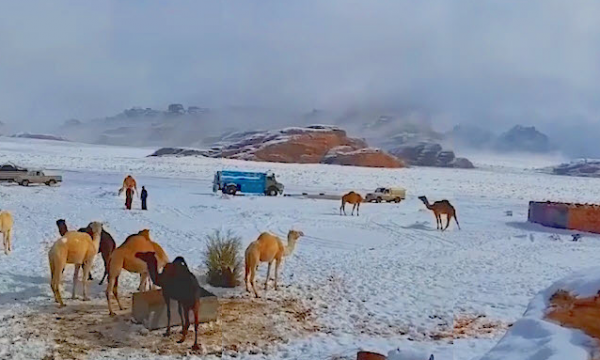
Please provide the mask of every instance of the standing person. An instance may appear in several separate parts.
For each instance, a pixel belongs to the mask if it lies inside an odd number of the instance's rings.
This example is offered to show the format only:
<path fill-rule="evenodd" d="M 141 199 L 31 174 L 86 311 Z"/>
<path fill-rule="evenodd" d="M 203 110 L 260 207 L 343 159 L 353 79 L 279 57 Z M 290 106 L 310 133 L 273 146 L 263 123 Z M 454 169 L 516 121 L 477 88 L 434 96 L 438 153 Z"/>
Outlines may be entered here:
<path fill-rule="evenodd" d="M 127 188 L 126 193 L 126 202 L 125 204 L 127 209 L 130 210 L 131 210 L 133 194 L 133 190 L 131 188 Z"/>
<path fill-rule="evenodd" d="M 145 186 L 142 186 L 141 195 L 142 210 L 147 210 L 147 205 L 146 201 L 148 194 L 145 188 Z"/>

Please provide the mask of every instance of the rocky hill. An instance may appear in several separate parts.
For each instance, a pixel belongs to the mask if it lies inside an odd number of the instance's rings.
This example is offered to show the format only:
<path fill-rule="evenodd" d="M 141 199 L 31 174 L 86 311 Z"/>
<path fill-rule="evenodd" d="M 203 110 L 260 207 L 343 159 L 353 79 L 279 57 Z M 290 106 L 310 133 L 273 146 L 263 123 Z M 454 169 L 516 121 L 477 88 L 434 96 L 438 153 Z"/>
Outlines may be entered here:
<path fill-rule="evenodd" d="M 542 169 L 543 172 L 547 172 L 556 175 L 574 176 L 583 177 L 600 177 L 600 160 L 579 160 L 568 163 L 566 163 L 553 167 Z"/>
<path fill-rule="evenodd" d="M 534 127 L 529 127 L 518 125 L 512 128 L 500 136 L 495 143 L 495 150 L 506 152 L 511 152 L 515 151 L 520 152 L 545 153 L 554 150 L 555 148 L 550 142 L 549 137 L 540 132 Z"/>
<path fill-rule="evenodd" d="M 292 127 L 279 130 L 258 132 L 254 131 L 239 133 L 227 134 L 210 149 L 206 150 L 196 150 L 177 148 L 162 148 L 150 156 L 187 156 L 191 155 L 257 161 L 289 163 L 319 163 L 374 167 L 384 167 L 397 168 L 405 166 L 402 161 L 382 150 L 369 148 L 365 140 L 348 137 L 345 131 L 335 126 L 321 125 L 314 125 L 306 127 Z"/>

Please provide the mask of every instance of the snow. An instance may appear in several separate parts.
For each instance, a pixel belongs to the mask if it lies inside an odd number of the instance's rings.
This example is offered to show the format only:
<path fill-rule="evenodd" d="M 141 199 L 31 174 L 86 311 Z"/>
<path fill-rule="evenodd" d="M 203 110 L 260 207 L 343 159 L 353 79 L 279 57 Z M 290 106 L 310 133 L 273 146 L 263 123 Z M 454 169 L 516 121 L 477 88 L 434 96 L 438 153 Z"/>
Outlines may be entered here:
<path fill-rule="evenodd" d="M 386 354 L 394 349 L 435 355 L 435 360 L 469 360 L 481 358 L 504 336 L 504 330 L 453 339 L 439 334 L 451 333 L 454 319 L 463 315 L 479 315 L 508 325 L 520 319 L 534 295 L 560 278 L 595 265 L 600 261 L 600 241 L 596 235 L 586 235 L 578 242 L 570 242 L 570 232 L 547 229 L 525 223 L 529 200 L 592 202 L 600 198 L 600 188 L 593 179 L 559 177 L 533 172 L 537 162 L 520 162 L 518 166 L 492 164 L 481 169 L 467 170 L 434 168 L 378 169 L 312 164 L 307 165 L 262 163 L 196 157 L 174 158 L 147 158 L 152 149 L 99 146 L 38 140 L 3 138 L 0 142 L 0 162 L 11 161 L 26 167 L 49 168 L 63 173 L 63 183 L 60 187 L 0 185 L 1 208 L 11 210 L 15 216 L 14 252 L 0 257 L 0 358 L 41 359 L 59 346 L 51 335 L 29 333 L 22 318 L 41 311 L 52 315 L 58 312 L 50 292 L 47 250 L 58 237 L 55 220 L 64 217 L 71 228 L 87 225 L 91 220 L 103 220 L 118 244 L 130 234 L 146 227 L 172 258 L 181 254 L 198 275 L 203 273 L 202 253 L 206 236 L 216 229 L 235 230 L 246 246 L 265 230 L 284 236 L 291 227 L 306 233 L 283 266 L 280 275 L 281 290 L 263 290 L 266 265 L 259 269 L 257 288 L 269 303 L 294 299 L 303 308 L 310 309 L 312 321 L 320 330 L 312 332 L 291 330 L 279 321 L 282 313 L 261 319 L 265 327 L 277 327 L 285 341 L 270 343 L 255 354 L 251 348 L 225 354 L 223 358 L 260 359 L 355 359 L 359 349 Z M 341 194 L 353 190 L 365 193 L 382 186 L 407 188 L 407 199 L 400 204 L 362 204 L 359 216 L 340 216 L 338 201 L 281 197 L 271 198 L 260 196 L 225 197 L 211 193 L 214 171 L 221 170 L 273 171 L 288 193 L 321 192 Z M 97 256 L 90 291 L 93 300 L 90 304 L 68 299 L 71 288 L 72 268 L 65 269 L 63 294 L 68 308 L 92 306 L 101 314 L 98 321 L 109 321 L 103 287 L 96 284 L 102 272 L 102 260 Z M 546 324 L 524 323 L 525 330 L 507 344 L 536 352 L 554 348 L 553 335 L 561 331 Z M 130 173 L 149 190 L 149 212 L 123 210 L 123 199 L 115 196 L 124 176 Z M 446 198 L 455 205 L 462 230 L 458 232 L 453 223 L 445 233 L 436 231 L 434 217 L 416 197 L 425 194 L 431 201 Z M 179 358 L 183 355 L 157 354 L 140 349 L 106 349 L 90 351 L 88 359 Z M 124 273 L 119 280 L 120 292 L 124 298 L 137 288 L 139 276 Z M 596 285 L 594 277 L 581 275 L 573 283 L 573 289 L 588 295 Z M 584 352 L 584 337 L 562 337 L 561 348 Z M 219 296 L 249 299 L 242 287 L 232 290 L 208 288 Z M 159 332 L 145 334 L 141 329 L 131 335 L 136 342 Z M 531 317 L 538 310 L 530 307 Z M 504 216 L 509 209 L 514 217 Z M 140 208 L 137 198 L 133 208 Z"/>

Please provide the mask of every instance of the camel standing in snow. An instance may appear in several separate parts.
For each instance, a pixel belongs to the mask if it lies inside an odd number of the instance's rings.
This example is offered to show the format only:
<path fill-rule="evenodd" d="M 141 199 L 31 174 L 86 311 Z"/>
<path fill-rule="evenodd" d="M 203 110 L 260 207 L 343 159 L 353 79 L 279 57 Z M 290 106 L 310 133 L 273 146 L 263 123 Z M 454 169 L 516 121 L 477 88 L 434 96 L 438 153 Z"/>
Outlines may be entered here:
<path fill-rule="evenodd" d="M 106 296 L 110 315 L 115 315 L 112 309 L 110 298 L 110 293 L 113 293 L 117 302 L 119 309 L 123 310 L 118 295 L 118 278 L 122 270 L 124 269 L 130 272 L 141 274 L 140 284 L 138 290 L 141 291 L 145 289 L 150 280 L 149 275 L 148 268 L 145 262 L 135 256 L 136 253 L 151 252 L 155 252 L 158 262 L 159 269 L 162 269 L 169 261 L 168 257 L 162 247 L 150 239 L 149 230 L 145 229 L 136 234 L 130 235 L 125 242 L 113 251 L 109 260 L 108 281 L 106 292 Z"/>
<path fill-rule="evenodd" d="M 82 279 L 83 285 L 83 299 L 88 301 L 87 290 L 87 280 L 95 257 L 98 251 L 102 229 L 102 224 L 98 222 L 93 222 L 91 226 L 93 233 L 93 237 L 86 233 L 71 231 L 66 232 L 62 237 L 57 240 L 51 248 L 48 254 L 51 274 L 51 286 L 55 299 L 61 306 L 65 306 L 60 293 L 60 284 L 63 271 L 66 264 L 74 264 L 74 269 L 72 299 L 75 299 L 75 294 L 78 278 L 79 268 L 83 266 L 83 275 Z"/>
<path fill-rule="evenodd" d="M 124 179 L 122 187 L 119 189 L 118 193 L 119 195 L 124 191 L 127 189 L 131 189 L 134 190 L 135 193 L 138 193 L 137 188 L 137 184 L 135 179 L 130 175 L 129 175 Z"/>
<path fill-rule="evenodd" d="M 245 277 L 246 291 L 250 292 L 249 283 L 250 283 L 256 297 L 259 297 L 255 287 L 255 275 L 260 262 L 268 262 L 268 267 L 265 285 L 265 291 L 267 290 L 271 267 L 275 260 L 275 276 L 274 289 L 277 290 L 278 273 L 280 264 L 283 258 L 292 254 L 295 248 L 297 240 L 305 234 L 301 231 L 290 230 L 288 234 L 288 242 L 287 246 L 276 236 L 268 232 L 261 233 L 257 240 L 249 244 L 245 253 Z"/>
<path fill-rule="evenodd" d="M 436 219 L 436 228 L 440 230 L 445 231 L 449 226 L 451 219 L 454 218 L 460 231 L 460 226 L 457 218 L 455 209 L 448 200 L 443 200 L 437 201 L 430 205 L 428 199 L 424 196 L 420 196 L 419 199 L 425 204 L 426 208 L 432 211 Z M 447 223 L 444 228 L 441 217 L 442 214 L 445 214 L 447 218 Z"/>
<path fill-rule="evenodd" d="M 3 235 L 3 240 L 4 252 L 8 255 L 12 250 L 12 231 L 14 222 L 11 213 L 5 210 L 0 212 L 0 231 Z"/>
<path fill-rule="evenodd" d="M 346 215 L 345 208 L 346 203 L 354 204 L 353 205 L 351 215 L 354 215 L 355 208 L 357 212 L 357 216 L 359 216 L 359 211 L 360 205 L 363 201 L 363 199 L 361 195 L 353 191 L 350 192 L 342 196 L 340 210 L 340 215 L 342 215 L 342 210 L 344 215 Z"/>

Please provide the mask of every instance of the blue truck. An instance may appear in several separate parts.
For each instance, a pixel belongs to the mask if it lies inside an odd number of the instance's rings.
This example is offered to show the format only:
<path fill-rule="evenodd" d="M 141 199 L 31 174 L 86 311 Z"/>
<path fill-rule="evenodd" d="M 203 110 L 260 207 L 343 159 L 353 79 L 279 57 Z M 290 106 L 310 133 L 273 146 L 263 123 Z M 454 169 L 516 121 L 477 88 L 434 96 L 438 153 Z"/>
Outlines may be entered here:
<path fill-rule="evenodd" d="M 213 192 L 216 192 L 220 190 L 225 194 L 234 195 L 239 192 L 246 193 L 263 194 L 269 196 L 276 196 L 279 194 L 283 194 L 284 186 L 276 180 L 275 176 L 276 175 L 270 172 L 266 173 L 254 172 L 232 171 L 217 171 L 214 177 L 213 186 Z"/>

